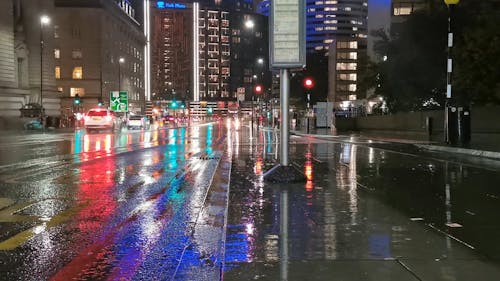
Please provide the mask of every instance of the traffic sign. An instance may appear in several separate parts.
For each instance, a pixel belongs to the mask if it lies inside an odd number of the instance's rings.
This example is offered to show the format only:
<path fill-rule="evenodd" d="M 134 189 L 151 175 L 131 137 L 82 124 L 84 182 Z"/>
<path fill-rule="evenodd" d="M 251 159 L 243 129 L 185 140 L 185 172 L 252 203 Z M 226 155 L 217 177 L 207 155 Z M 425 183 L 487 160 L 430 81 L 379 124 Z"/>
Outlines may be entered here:
<path fill-rule="evenodd" d="M 120 92 L 116 91 L 112 91 L 111 93 L 110 91 L 110 107 L 112 111 L 119 112 L 128 112 L 128 92 L 124 91 L 120 91 Z"/>

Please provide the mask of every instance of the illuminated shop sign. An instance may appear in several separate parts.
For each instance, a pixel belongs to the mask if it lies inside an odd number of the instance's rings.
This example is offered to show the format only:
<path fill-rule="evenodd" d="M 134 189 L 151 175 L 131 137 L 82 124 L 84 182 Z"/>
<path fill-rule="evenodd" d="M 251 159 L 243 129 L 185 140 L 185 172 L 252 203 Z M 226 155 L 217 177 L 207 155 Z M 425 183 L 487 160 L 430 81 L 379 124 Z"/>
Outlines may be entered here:
<path fill-rule="evenodd" d="M 157 8 L 162 9 L 185 9 L 187 8 L 185 4 L 177 3 L 170 3 L 163 1 L 157 1 Z"/>

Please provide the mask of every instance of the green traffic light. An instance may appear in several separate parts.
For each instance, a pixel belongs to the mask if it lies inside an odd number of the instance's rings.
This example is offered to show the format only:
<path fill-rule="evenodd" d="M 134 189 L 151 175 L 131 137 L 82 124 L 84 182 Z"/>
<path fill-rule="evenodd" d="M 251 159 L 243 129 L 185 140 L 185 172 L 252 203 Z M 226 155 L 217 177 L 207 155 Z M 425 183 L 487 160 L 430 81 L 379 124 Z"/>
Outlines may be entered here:
<path fill-rule="evenodd" d="M 177 107 L 177 103 L 175 101 L 171 103 L 172 108 L 176 108 Z"/>

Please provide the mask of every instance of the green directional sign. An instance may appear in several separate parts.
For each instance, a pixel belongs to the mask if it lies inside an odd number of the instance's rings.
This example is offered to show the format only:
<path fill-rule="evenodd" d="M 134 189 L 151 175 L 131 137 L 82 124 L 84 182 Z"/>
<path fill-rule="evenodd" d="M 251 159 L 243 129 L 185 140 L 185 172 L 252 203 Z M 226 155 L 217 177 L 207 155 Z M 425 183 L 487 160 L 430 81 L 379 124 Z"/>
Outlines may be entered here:
<path fill-rule="evenodd" d="M 116 91 L 112 91 L 111 93 L 110 91 L 110 107 L 112 111 L 119 112 L 128 112 L 128 92 L 124 91 L 120 91 L 120 92 Z"/>

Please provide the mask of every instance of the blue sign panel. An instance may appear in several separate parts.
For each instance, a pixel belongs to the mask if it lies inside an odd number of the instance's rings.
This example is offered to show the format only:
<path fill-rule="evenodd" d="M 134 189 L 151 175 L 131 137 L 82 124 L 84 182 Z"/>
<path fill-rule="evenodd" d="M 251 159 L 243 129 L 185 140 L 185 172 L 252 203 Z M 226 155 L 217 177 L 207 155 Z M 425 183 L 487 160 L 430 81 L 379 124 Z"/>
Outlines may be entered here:
<path fill-rule="evenodd" d="M 180 3 L 171 3 L 163 1 L 157 1 L 157 5 L 156 3 L 157 8 L 162 9 L 185 9 L 188 7 L 184 4 Z"/>

